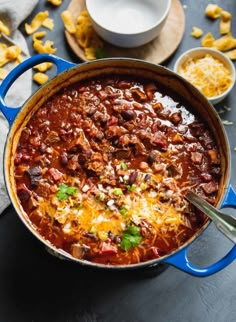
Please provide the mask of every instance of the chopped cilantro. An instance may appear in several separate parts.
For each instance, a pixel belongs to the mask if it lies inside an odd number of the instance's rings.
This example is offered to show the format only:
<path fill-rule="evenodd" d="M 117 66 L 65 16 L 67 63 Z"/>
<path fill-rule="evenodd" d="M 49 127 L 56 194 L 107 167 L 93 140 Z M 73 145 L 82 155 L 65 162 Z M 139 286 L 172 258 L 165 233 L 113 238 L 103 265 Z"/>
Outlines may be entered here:
<path fill-rule="evenodd" d="M 127 185 L 127 189 L 132 192 L 136 190 L 136 185 L 134 184 L 130 185 Z"/>
<path fill-rule="evenodd" d="M 121 162 L 120 165 L 121 169 L 125 171 L 128 169 L 126 168 L 128 168 L 126 163 L 125 162 Z"/>
<path fill-rule="evenodd" d="M 106 56 L 106 54 L 104 50 L 100 48 L 96 48 L 95 51 L 95 55 L 97 59 L 105 58 Z"/>
<path fill-rule="evenodd" d="M 69 199 L 67 198 L 71 195 L 74 196 L 76 192 L 77 188 L 73 186 L 70 186 L 70 187 L 63 183 L 59 186 L 59 190 L 56 195 L 59 200 L 64 200 Z"/>
<path fill-rule="evenodd" d="M 120 206 L 119 209 L 120 214 L 122 214 L 125 218 L 127 216 L 128 212 L 128 210 L 124 207 L 126 206 Z"/>
<path fill-rule="evenodd" d="M 127 251 L 136 246 L 139 245 L 142 239 L 142 237 L 139 231 L 138 227 L 137 227 L 133 225 L 129 225 L 123 233 L 121 239 L 120 247 L 124 250 Z"/>

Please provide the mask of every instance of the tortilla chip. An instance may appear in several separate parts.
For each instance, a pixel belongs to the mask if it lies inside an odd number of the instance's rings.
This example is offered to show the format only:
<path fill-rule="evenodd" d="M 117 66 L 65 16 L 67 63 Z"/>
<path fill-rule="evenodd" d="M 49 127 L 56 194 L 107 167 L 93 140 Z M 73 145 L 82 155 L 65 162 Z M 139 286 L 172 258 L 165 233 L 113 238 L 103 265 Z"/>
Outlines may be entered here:
<path fill-rule="evenodd" d="M 39 29 L 42 25 L 44 21 L 49 15 L 48 11 L 43 11 L 45 12 L 40 12 L 37 14 L 36 15 L 31 22 L 31 24 L 26 23 L 25 26 L 25 30 L 28 35 L 33 33 Z"/>
<path fill-rule="evenodd" d="M 41 53 L 50 53 L 52 54 L 56 52 L 57 50 L 57 48 L 53 48 L 54 44 L 54 42 L 49 40 L 46 40 L 44 44 L 41 40 L 36 40 L 33 44 L 33 46 L 36 52 Z"/>
<path fill-rule="evenodd" d="M 34 69 L 36 69 L 40 72 L 45 72 L 52 67 L 52 63 L 48 62 L 43 62 L 45 63 L 41 63 L 35 66 L 34 65 Z"/>
<path fill-rule="evenodd" d="M 219 38 L 214 41 L 213 48 L 214 48 L 220 51 L 228 51 L 228 50 L 236 48 L 236 39 L 234 37 L 233 38 L 231 33 L 228 34 Z"/>
<path fill-rule="evenodd" d="M 5 25 L 0 19 L 0 32 L 1 32 L 8 36 L 10 35 L 10 30 L 7 25 Z"/>
<path fill-rule="evenodd" d="M 221 15 L 220 26 L 220 33 L 222 34 L 226 34 L 230 32 L 231 26 L 231 17 L 232 17 L 231 13 L 230 13 L 226 11 L 222 11 Z"/>
<path fill-rule="evenodd" d="M 33 34 L 32 38 L 33 42 L 34 42 L 39 39 L 45 37 L 46 33 L 45 31 L 40 31 L 42 32 L 37 32 Z"/>
<path fill-rule="evenodd" d="M 49 1 L 52 5 L 57 6 L 61 5 L 62 1 L 63 0 L 48 0 L 48 3 Z"/>
<path fill-rule="evenodd" d="M 43 21 L 42 26 L 50 30 L 53 30 L 54 28 L 54 20 L 51 18 L 47 18 Z"/>
<path fill-rule="evenodd" d="M 217 4 L 208 4 L 205 10 L 205 14 L 208 18 L 215 19 L 219 18 L 221 14 L 222 10 Z"/>
<path fill-rule="evenodd" d="M 84 49 L 86 58 L 89 60 L 93 60 L 96 59 L 96 55 L 95 50 L 93 47 L 89 47 Z"/>
<path fill-rule="evenodd" d="M 48 80 L 48 76 L 45 74 L 41 72 L 37 72 L 39 73 L 35 73 L 33 76 L 33 80 L 40 85 L 41 85 L 47 82 Z"/>
<path fill-rule="evenodd" d="M 191 36 L 195 37 L 196 38 L 200 38 L 201 37 L 203 33 L 202 29 L 199 28 L 195 26 L 193 26 L 192 29 Z"/>
<path fill-rule="evenodd" d="M 74 34 L 76 31 L 76 26 L 75 26 L 73 18 L 71 14 L 68 10 L 66 10 L 61 13 L 61 17 L 63 21 L 65 28 L 70 34 Z"/>
<path fill-rule="evenodd" d="M 233 49 L 233 50 L 226 52 L 225 55 L 232 60 L 236 60 L 236 49 Z"/>
<path fill-rule="evenodd" d="M 14 45 L 9 47 L 6 49 L 6 58 L 10 59 L 8 60 L 13 60 L 18 58 L 18 57 L 21 53 L 21 48 L 18 46 Z"/>
<path fill-rule="evenodd" d="M 209 32 L 202 38 L 201 45 L 201 46 L 206 47 L 213 47 L 215 39 L 211 33 Z"/>

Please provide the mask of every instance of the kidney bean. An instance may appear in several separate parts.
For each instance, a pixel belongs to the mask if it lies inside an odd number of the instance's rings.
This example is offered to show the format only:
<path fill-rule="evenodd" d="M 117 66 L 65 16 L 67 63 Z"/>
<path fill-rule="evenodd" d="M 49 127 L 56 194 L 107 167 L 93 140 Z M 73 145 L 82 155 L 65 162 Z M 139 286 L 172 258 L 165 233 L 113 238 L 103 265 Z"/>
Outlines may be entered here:
<path fill-rule="evenodd" d="M 138 172 L 137 171 L 133 171 L 129 176 L 128 183 L 130 185 L 134 184 L 136 181 L 138 174 Z"/>
<path fill-rule="evenodd" d="M 122 110 L 121 113 L 122 117 L 127 121 L 129 121 L 133 119 L 135 115 L 135 112 L 132 110 Z"/>

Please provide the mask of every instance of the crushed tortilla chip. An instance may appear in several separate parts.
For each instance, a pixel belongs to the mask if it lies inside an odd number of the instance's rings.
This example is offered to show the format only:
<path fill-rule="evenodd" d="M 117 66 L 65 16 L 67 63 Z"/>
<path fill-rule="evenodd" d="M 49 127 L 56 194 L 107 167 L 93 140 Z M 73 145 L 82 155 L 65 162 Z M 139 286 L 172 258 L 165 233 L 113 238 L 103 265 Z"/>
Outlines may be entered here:
<path fill-rule="evenodd" d="M 231 26 L 231 20 L 232 14 L 227 11 L 222 11 L 221 15 L 220 26 L 220 33 L 222 34 L 226 34 L 230 32 Z"/>
<path fill-rule="evenodd" d="M 236 49 L 232 49 L 234 50 L 231 50 L 225 53 L 226 56 L 232 60 L 236 60 Z"/>
<path fill-rule="evenodd" d="M 47 18 L 43 21 L 42 26 L 50 30 L 53 30 L 54 28 L 54 20 L 51 18 Z"/>
<path fill-rule="evenodd" d="M 39 64 L 35 66 L 34 65 L 34 69 L 37 69 L 38 71 L 43 73 L 44 72 L 45 72 L 52 67 L 52 63 L 48 62 L 44 62 Z"/>
<path fill-rule="evenodd" d="M 6 50 L 6 58 L 10 59 L 11 60 L 17 59 L 18 57 L 21 53 L 21 48 L 19 46 L 13 45 L 11 46 L 9 46 Z"/>
<path fill-rule="evenodd" d="M 48 77 L 45 73 L 39 72 L 35 73 L 33 76 L 33 80 L 40 85 L 41 85 L 47 82 L 48 81 Z"/>
<path fill-rule="evenodd" d="M 45 12 L 40 12 L 37 14 L 36 15 L 31 22 L 31 24 L 26 23 L 25 26 L 25 30 L 28 35 L 31 34 L 32 34 L 39 29 L 42 25 L 44 21 L 49 15 L 48 11 L 43 11 Z"/>
<path fill-rule="evenodd" d="M 14 60 L 17 64 L 18 63 L 21 61 L 20 53 L 21 55 L 21 49 L 20 47 L 15 45 L 11 46 L 7 46 L 6 44 L 2 43 L 0 43 L 0 67 L 2 67 L 8 63 L 9 62 L 13 62 Z"/>
<path fill-rule="evenodd" d="M 6 69 L 2 68 L 0 68 L 0 80 L 3 80 L 6 76 L 8 73 L 8 71 Z"/>
<path fill-rule="evenodd" d="M 6 24 L 5 25 L 1 19 L 0 22 L 0 32 L 1 32 L 8 36 L 10 35 L 10 30 Z"/>
<path fill-rule="evenodd" d="M 218 50 L 223 52 L 226 51 L 236 48 L 236 40 L 232 35 L 231 33 L 226 34 L 226 35 L 219 38 L 214 41 L 213 47 Z"/>
<path fill-rule="evenodd" d="M 96 49 L 103 49 L 103 42 L 98 36 L 94 30 L 89 16 L 87 10 L 83 10 L 77 18 L 77 22 L 72 16 L 68 10 L 62 13 L 61 15 L 65 28 L 68 32 L 74 36 L 79 46 L 84 50 L 84 54 L 87 60 L 91 60 L 96 59 Z"/>
<path fill-rule="evenodd" d="M 73 18 L 71 14 L 68 10 L 66 10 L 61 13 L 61 17 L 64 24 L 65 28 L 70 34 L 74 34 L 76 31 L 76 26 L 75 26 Z"/>
<path fill-rule="evenodd" d="M 222 10 L 217 4 L 208 4 L 206 8 L 205 9 L 205 14 L 208 18 L 215 19 L 219 18 L 221 14 Z"/>
<path fill-rule="evenodd" d="M 61 5 L 62 1 L 63 0 L 48 0 L 48 2 L 49 2 L 55 6 L 57 6 Z"/>
<path fill-rule="evenodd" d="M 98 49 L 102 49 L 103 47 L 103 41 L 99 38 L 97 34 L 94 30 L 89 16 L 87 11 L 83 10 L 80 15 L 77 19 L 76 30 L 75 37 L 79 45 L 84 51 L 86 59 L 91 60 L 96 59 L 96 50 Z"/>
<path fill-rule="evenodd" d="M 86 47 L 88 48 L 84 48 L 86 58 L 89 60 L 93 60 L 96 59 L 96 55 L 95 50 L 93 47 Z"/>
<path fill-rule="evenodd" d="M 52 54 L 56 52 L 57 50 L 57 48 L 53 48 L 54 44 L 54 42 L 49 40 L 46 40 L 44 44 L 41 40 L 38 40 L 33 43 L 33 46 L 36 52 L 41 53 L 50 53 Z"/>
<path fill-rule="evenodd" d="M 36 52 L 41 53 L 50 53 L 52 54 L 56 52 L 57 50 L 57 48 L 53 48 L 54 44 L 54 42 L 49 40 L 46 40 L 44 44 L 42 40 L 39 39 L 42 38 L 46 35 L 46 33 L 45 31 L 41 31 L 41 32 L 34 33 L 32 38 L 33 40 L 33 46 Z"/>
<path fill-rule="evenodd" d="M 213 47 L 214 45 L 215 38 L 213 36 L 209 31 L 202 39 L 201 44 L 204 47 Z"/>
<path fill-rule="evenodd" d="M 192 29 L 191 36 L 195 37 L 196 38 L 200 38 L 201 37 L 203 33 L 202 29 L 201 29 L 197 27 L 193 26 Z"/>
<path fill-rule="evenodd" d="M 219 31 L 222 36 L 216 40 L 210 32 L 205 34 L 201 41 L 201 47 L 208 47 L 224 52 L 229 59 L 236 60 L 236 38 L 231 34 L 230 30 L 231 30 L 232 15 L 229 11 L 224 10 L 216 4 L 208 4 L 205 10 L 205 15 L 210 18 L 215 19 L 221 17 L 219 24 Z M 198 34 L 198 30 L 195 29 L 198 27 L 192 27 L 193 29 L 191 35 L 197 38 Z"/>
<path fill-rule="evenodd" d="M 44 31 L 39 31 L 41 32 L 37 32 L 33 34 L 32 39 L 34 43 L 36 41 L 40 38 L 42 38 L 46 36 L 46 32 Z"/>

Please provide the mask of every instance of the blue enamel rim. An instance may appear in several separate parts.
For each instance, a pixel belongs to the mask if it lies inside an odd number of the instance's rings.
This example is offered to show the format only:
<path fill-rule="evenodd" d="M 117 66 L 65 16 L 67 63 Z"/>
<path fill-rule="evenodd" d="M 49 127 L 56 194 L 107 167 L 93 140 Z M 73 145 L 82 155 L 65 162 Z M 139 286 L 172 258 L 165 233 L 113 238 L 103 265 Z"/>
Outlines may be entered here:
<path fill-rule="evenodd" d="M 191 243 L 190 241 L 187 246 L 183 247 L 171 254 L 159 260 L 143 263 L 140 265 L 136 265 L 112 267 L 108 267 L 114 269 L 120 269 L 125 268 L 125 269 L 149 266 L 154 266 L 160 263 L 164 263 L 169 264 L 191 275 L 201 277 L 206 277 L 216 273 L 223 269 L 233 262 L 236 257 L 236 244 L 232 248 L 225 256 L 215 263 L 206 267 L 199 267 L 192 264 L 188 258 L 188 249 Z M 57 75 L 77 65 L 50 54 L 39 54 L 41 55 L 36 55 L 24 61 L 12 70 L 3 81 L 0 87 L 0 109 L 11 127 L 22 106 L 12 108 L 6 104 L 4 100 L 9 89 L 16 79 L 22 75 L 26 71 L 36 65 L 43 62 L 51 62 L 55 64 L 57 68 Z M 230 207 L 236 208 L 236 193 L 230 183 L 227 190 L 220 208 Z M 81 263 L 100 268 L 108 268 L 106 265 L 93 265 L 89 262 L 78 261 Z M 51 247 L 56 251 L 56 248 Z M 66 254 L 65 257 L 69 258 Z M 192 239 L 194 240 L 196 236 Z"/>

